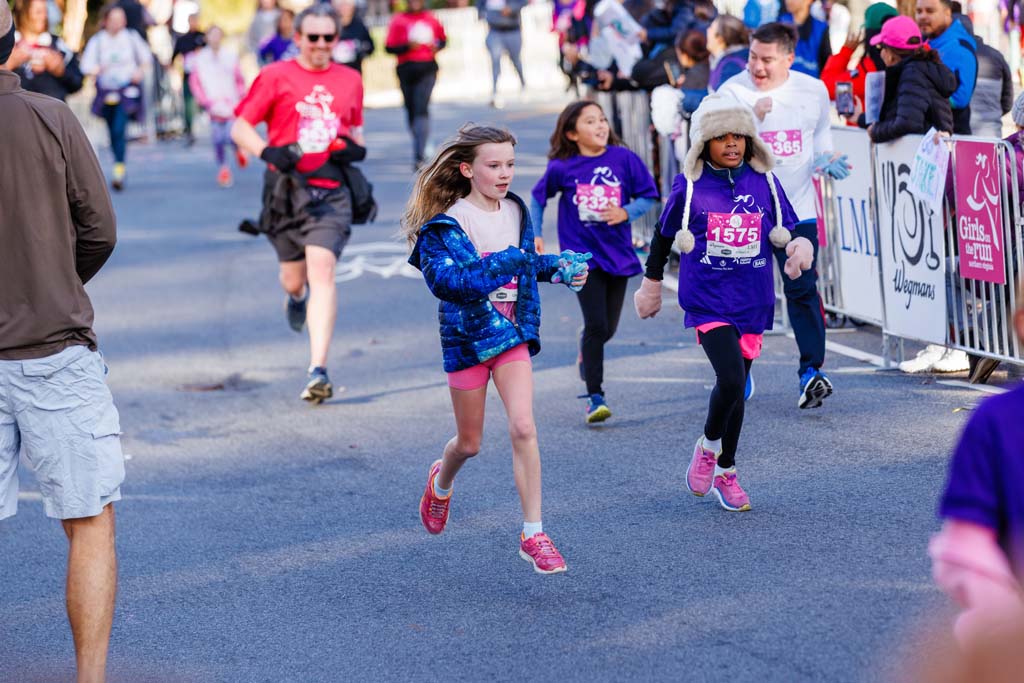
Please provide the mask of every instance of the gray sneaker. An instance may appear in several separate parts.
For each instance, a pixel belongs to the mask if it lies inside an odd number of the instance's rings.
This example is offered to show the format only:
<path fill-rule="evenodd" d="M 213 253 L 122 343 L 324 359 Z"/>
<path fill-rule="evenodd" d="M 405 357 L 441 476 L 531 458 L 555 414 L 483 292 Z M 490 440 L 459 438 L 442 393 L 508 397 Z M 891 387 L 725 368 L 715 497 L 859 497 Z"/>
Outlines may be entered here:
<path fill-rule="evenodd" d="M 305 325 L 306 319 L 306 311 L 308 298 L 308 294 L 300 300 L 293 299 L 290 295 L 286 295 L 285 309 L 288 323 L 291 329 L 297 333 L 301 333 Z"/>
<path fill-rule="evenodd" d="M 326 368 L 322 367 L 313 367 L 309 373 L 309 380 L 301 394 L 300 398 L 315 405 L 333 397 L 333 389 L 328 376 Z"/>

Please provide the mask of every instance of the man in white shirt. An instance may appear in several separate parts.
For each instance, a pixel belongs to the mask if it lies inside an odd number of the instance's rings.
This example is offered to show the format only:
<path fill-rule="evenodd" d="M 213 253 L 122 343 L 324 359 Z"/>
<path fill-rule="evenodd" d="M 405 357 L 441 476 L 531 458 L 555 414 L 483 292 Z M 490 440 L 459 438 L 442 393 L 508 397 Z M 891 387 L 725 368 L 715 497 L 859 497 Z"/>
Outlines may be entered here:
<path fill-rule="evenodd" d="M 718 92 L 730 95 L 753 110 L 761 139 L 774 151 L 776 163 L 775 173 L 782 185 L 800 221 L 794 230 L 794 234 L 808 238 L 815 247 L 815 262 L 818 248 L 815 199 L 811 178 L 815 172 L 828 173 L 836 178 L 845 178 L 849 171 L 844 159 L 834 158 L 829 113 L 830 103 L 826 88 L 820 80 L 791 70 L 797 36 L 793 27 L 779 23 L 769 23 L 758 28 L 752 35 L 747 71 L 736 75 L 721 86 Z M 800 387 L 799 408 L 817 408 L 832 392 L 832 384 L 820 369 L 824 362 L 825 348 L 825 325 L 822 306 L 817 290 L 816 264 L 795 280 L 783 279 L 788 312 L 800 352 Z M 781 269 L 786 261 L 785 250 L 776 250 L 776 257 Z M 753 391 L 748 379 L 748 394 Z"/>

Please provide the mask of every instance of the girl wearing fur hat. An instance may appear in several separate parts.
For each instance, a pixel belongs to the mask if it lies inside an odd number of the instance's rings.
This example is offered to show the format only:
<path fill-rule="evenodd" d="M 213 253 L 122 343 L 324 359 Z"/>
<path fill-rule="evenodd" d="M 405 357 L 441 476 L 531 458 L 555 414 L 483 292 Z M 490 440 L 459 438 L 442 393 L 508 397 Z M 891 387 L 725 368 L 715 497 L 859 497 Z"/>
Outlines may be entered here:
<path fill-rule="evenodd" d="M 790 236 L 797 217 L 779 181 L 771 173 L 775 157 L 758 136 L 751 111 L 728 96 L 713 95 L 706 98 L 692 118 L 690 149 L 662 212 L 660 230 L 656 232 L 642 285 L 634 300 L 640 318 L 652 317 L 661 309 L 661 278 L 673 241 L 680 252 L 679 302 L 685 312 L 685 327 L 696 328 L 698 340 L 715 370 L 717 381 L 712 393 L 703 433 L 697 441 L 686 475 L 687 488 L 698 497 L 713 491 L 723 508 L 730 511 L 749 511 L 750 499 L 739 483 L 734 462 L 744 415 L 744 389 L 752 361 L 760 355 L 763 332 L 772 327 L 775 307 L 772 246 L 787 249 L 786 275 L 793 279 L 812 266 L 813 248 L 807 238 Z"/>

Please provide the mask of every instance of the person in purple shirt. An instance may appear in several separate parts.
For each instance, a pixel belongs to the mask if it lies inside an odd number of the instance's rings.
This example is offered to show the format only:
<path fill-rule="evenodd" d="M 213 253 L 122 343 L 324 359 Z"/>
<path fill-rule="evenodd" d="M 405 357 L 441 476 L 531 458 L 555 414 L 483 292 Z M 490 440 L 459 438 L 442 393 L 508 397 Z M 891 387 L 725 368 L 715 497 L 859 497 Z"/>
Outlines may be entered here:
<path fill-rule="evenodd" d="M 772 265 L 773 247 L 786 248 L 785 274 L 793 280 L 813 264 L 813 246 L 808 239 L 790 234 L 798 219 L 779 181 L 773 176 L 774 154 L 758 136 L 752 111 L 726 95 L 707 96 L 691 119 L 690 146 L 681 174 L 676 177 L 653 240 L 643 282 L 634 300 L 640 318 L 653 317 L 661 308 L 661 278 L 673 241 L 680 252 L 679 302 L 685 312 L 684 326 L 697 329 L 697 339 L 717 375 L 702 436 L 698 439 L 686 475 L 687 488 L 700 498 L 713 491 L 722 507 L 730 511 L 750 511 L 750 498 L 738 482 L 734 460 L 744 416 L 744 390 L 752 362 L 760 355 L 763 333 L 773 327 L 775 300 Z"/>
<path fill-rule="evenodd" d="M 609 419 L 611 412 L 604 397 L 603 382 L 604 346 L 615 333 L 621 314 L 628 278 L 641 272 L 642 268 L 633 247 L 630 222 L 636 220 L 652 208 L 659 195 L 654 179 L 642 160 L 622 144 L 612 130 L 602 108 L 593 102 L 581 101 L 568 105 L 560 115 L 552 136 L 547 169 L 533 189 L 530 212 L 537 239 L 537 252 L 543 252 L 542 224 L 544 207 L 549 199 L 560 193 L 557 224 L 560 249 L 592 254 L 588 282 L 577 294 L 584 320 L 578 363 L 581 378 L 586 385 L 586 423 L 596 423 Z"/>
<path fill-rule="evenodd" d="M 932 539 L 928 549 L 933 561 L 933 574 L 939 586 L 966 610 L 958 617 L 954 630 L 961 644 L 968 646 L 989 637 L 993 629 L 998 629 L 1024 617 L 1024 451 L 1024 384 L 1012 390 L 986 400 L 979 405 L 965 427 L 950 463 L 947 485 L 939 506 L 939 515 L 944 521 L 943 530 Z M 1021 307 L 1016 312 L 1014 321 L 1018 337 L 1024 339 L 1024 299 L 1017 297 Z"/>

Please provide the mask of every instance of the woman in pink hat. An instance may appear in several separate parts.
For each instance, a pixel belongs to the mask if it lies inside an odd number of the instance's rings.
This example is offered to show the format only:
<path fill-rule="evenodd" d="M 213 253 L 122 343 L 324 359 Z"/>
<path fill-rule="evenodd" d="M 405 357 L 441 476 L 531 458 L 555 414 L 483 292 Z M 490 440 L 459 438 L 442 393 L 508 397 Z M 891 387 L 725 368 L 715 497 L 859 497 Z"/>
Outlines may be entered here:
<path fill-rule="evenodd" d="M 941 132 L 953 132 L 953 118 L 949 99 L 958 84 L 952 71 L 941 62 L 939 55 L 926 44 L 916 23 L 905 15 L 886 20 L 878 34 L 869 43 L 879 47 L 886 74 L 884 99 L 878 121 L 868 126 L 861 113 L 857 124 L 866 128 L 873 142 L 887 142 L 909 134 L 924 134 L 932 127 Z"/>

